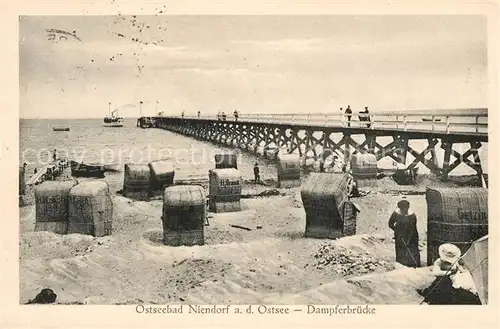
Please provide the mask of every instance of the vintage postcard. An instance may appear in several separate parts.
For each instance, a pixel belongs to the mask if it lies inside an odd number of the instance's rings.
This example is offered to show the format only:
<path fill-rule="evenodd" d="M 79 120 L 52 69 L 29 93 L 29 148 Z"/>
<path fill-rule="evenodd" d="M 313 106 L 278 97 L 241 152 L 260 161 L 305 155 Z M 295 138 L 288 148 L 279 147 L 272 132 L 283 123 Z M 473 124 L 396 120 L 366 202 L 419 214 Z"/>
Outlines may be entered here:
<path fill-rule="evenodd" d="M 498 60 L 498 4 L 492 3 L 415 6 L 389 3 L 257 4 L 218 3 L 212 7 L 155 2 L 137 3 L 90 1 L 73 4 L 11 5 L 5 16 L 14 55 L 5 60 L 15 76 L 6 75 L 7 98 L 14 98 L 3 127 L 2 164 L 5 180 L 3 207 L 9 226 L 2 233 L 7 272 L 2 289 L 10 289 L 0 319 L 5 328 L 32 327 L 201 325 L 278 326 L 426 326 L 443 322 L 455 326 L 494 327 L 497 302 L 498 214 L 494 205 L 495 174 L 489 175 L 488 164 L 494 163 L 495 136 Z"/>

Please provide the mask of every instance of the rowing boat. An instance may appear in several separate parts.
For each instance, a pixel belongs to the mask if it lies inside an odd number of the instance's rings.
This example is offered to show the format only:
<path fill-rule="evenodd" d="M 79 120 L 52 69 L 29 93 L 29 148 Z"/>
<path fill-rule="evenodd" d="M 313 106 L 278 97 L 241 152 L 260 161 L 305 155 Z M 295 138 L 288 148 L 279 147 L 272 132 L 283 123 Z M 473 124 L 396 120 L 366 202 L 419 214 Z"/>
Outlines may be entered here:
<path fill-rule="evenodd" d="M 71 172 L 73 177 L 87 177 L 104 178 L 105 176 L 104 174 L 105 170 L 104 166 L 99 164 L 88 164 L 80 163 L 72 160 L 70 161 L 71 165 Z"/>

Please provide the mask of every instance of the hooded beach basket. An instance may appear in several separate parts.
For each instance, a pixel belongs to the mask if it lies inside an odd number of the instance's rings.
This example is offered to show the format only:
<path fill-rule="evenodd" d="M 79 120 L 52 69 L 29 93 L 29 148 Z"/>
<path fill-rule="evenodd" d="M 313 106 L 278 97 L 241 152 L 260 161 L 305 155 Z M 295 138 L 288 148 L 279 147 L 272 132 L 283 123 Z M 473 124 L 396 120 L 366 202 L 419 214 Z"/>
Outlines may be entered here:
<path fill-rule="evenodd" d="M 348 184 L 350 178 L 348 174 L 325 173 L 311 173 L 302 188 L 301 193 L 302 200 L 306 215 L 306 223 L 305 236 L 315 238 L 328 238 L 335 239 L 343 236 L 354 235 L 356 232 L 356 221 L 358 210 L 356 206 L 348 200 Z"/>
<path fill-rule="evenodd" d="M 153 194 L 163 193 L 164 188 L 170 186 L 174 184 L 174 180 L 175 172 L 174 167 L 172 163 L 168 161 L 153 161 L 148 164 L 150 169 L 151 179 L 151 186 Z"/>
<path fill-rule="evenodd" d="M 277 158 L 278 160 L 277 176 L 278 180 L 278 188 L 288 188 L 299 187 L 301 184 L 300 176 L 301 172 L 300 160 L 300 156 L 296 154 L 278 154 Z"/>
<path fill-rule="evenodd" d="M 206 200 L 203 187 L 194 185 L 180 185 L 165 188 L 163 196 L 163 214 L 162 218 L 164 235 L 164 245 L 177 246 L 184 245 L 188 246 L 204 244 L 204 228 L 206 217 Z"/>
<path fill-rule="evenodd" d="M 234 212 L 242 210 L 240 202 L 242 190 L 242 178 L 240 172 L 236 169 L 217 169 L 209 171 L 209 210 L 217 213 L 222 212 Z"/>
<path fill-rule="evenodd" d="M 151 176 L 150 169 L 148 165 L 140 164 L 125 164 L 124 169 L 123 195 L 128 198 L 139 200 L 147 200 L 151 195 Z"/>
<path fill-rule="evenodd" d="M 36 220 L 35 227 L 35 231 L 49 231 L 60 234 L 66 234 L 68 229 L 69 196 L 70 190 L 78 183 L 74 180 L 68 180 L 64 181 L 46 181 L 35 188 Z"/>
<path fill-rule="evenodd" d="M 459 247 L 462 253 L 466 251 L 474 241 L 488 234 L 488 190 L 483 188 L 428 188 L 426 192 L 428 225 L 427 230 L 427 263 L 430 267 L 439 256 L 438 251 L 439 246 L 444 243 L 451 243 Z"/>
<path fill-rule="evenodd" d="M 227 152 L 223 153 L 220 153 L 215 155 L 215 168 L 218 169 L 225 169 L 232 168 L 237 169 L 237 154 L 233 152 Z"/>
<path fill-rule="evenodd" d="M 370 153 L 360 154 L 362 153 L 353 154 L 350 161 L 351 173 L 358 187 L 369 187 L 377 185 L 377 180 L 378 168 L 377 159 L 375 155 Z"/>
<path fill-rule="evenodd" d="M 85 181 L 72 188 L 69 194 L 69 206 L 68 229 L 68 234 L 76 233 L 90 235 L 97 237 L 111 235 L 112 231 L 112 227 L 113 205 L 108 185 L 105 181 L 98 180 L 94 181 Z"/>

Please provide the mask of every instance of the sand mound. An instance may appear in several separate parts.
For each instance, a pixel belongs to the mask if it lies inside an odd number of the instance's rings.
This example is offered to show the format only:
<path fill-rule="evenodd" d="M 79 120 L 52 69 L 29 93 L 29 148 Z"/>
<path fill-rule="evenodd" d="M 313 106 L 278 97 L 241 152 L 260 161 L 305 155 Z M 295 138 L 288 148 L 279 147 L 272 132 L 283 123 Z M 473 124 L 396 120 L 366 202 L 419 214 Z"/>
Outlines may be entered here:
<path fill-rule="evenodd" d="M 98 241 L 93 237 L 89 235 L 76 234 L 60 235 L 50 232 L 29 232 L 21 235 L 20 240 L 20 251 L 24 258 L 29 259 L 53 259 L 71 257 L 85 254 L 92 251 L 92 250 Z"/>
<path fill-rule="evenodd" d="M 371 304 L 377 305 L 384 304 L 419 304 L 423 299 L 415 290 L 427 286 L 435 278 L 431 273 L 429 268 L 421 268 L 417 269 L 409 268 L 402 268 L 396 270 L 384 273 L 377 273 L 346 279 L 337 280 L 331 283 L 293 294 L 279 295 L 275 294 L 266 298 L 264 303 L 279 304 Z"/>
<path fill-rule="evenodd" d="M 21 268 L 22 277 L 21 292 L 24 299 L 30 298 L 42 287 L 49 287 L 56 292 L 60 303 L 65 304 L 77 303 L 96 304 L 129 304 L 134 301 L 141 300 L 147 303 L 260 303 L 270 294 L 296 293 L 314 288 L 342 278 L 343 273 L 335 272 L 333 262 L 321 269 L 307 264 L 314 264 L 318 259 L 313 257 L 326 244 L 324 240 L 310 239 L 285 239 L 269 238 L 253 239 L 243 243 L 239 242 L 189 247 L 175 247 L 163 246 L 161 229 L 150 229 L 143 232 L 140 241 L 131 241 L 122 244 L 109 238 L 104 241 L 76 235 L 65 239 L 51 233 L 35 234 L 39 240 L 56 244 L 95 248 L 83 254 L 74 253 L 75 249 L 64 252 L 65 258 L 23 260 Z M 369 261 L 373 259 L 389 261 L 392 254 L 391 246 L 385 240 L 369 236 L 354 236 L 328 242 L 336 250 L 340 252 L 345 248 L 351 248 L 353 260 L 356 253 L 369 252 L 371 257 L 364 255 Z M 45 244 L 40 249 L 51 249 Z"/>
<path fill-rule="evenodd" d="M 356 275 L 356 276 L 376 271 L 386 271 L 391 270 L 395 267 L 385 260 L 378 258 L 367 252 L 354 252 L 350 249 L 340 246 L 336 246 L 330 243 L 322 243 L 319 247 L 314 257 L 316 260 L 312 265 L 319 269 L 325 269 L 332 270 L 345 277 Z"/>

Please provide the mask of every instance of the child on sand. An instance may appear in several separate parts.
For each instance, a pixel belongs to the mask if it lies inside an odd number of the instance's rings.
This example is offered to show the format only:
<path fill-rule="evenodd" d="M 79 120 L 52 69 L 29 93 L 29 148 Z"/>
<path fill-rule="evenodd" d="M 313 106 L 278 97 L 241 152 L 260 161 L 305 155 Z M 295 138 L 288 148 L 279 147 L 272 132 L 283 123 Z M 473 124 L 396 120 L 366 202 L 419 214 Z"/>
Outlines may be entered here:
<path fill-rule="evenodd" d="M 260 169 L 257 162 L 256 162 L 253 169 L 254 173 L 254 181 L 256 184 L 260 182 Z"/>

